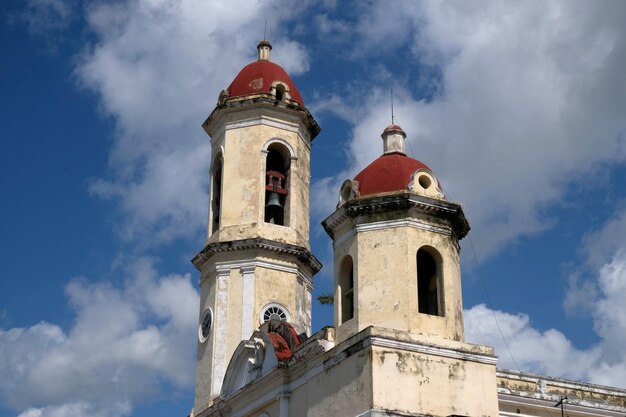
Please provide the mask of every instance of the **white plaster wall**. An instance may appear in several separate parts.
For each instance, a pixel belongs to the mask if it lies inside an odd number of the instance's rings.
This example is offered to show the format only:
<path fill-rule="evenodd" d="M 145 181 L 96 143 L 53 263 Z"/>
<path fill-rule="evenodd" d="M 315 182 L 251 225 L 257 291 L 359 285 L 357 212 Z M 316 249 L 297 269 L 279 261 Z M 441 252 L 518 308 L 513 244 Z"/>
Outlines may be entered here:
<path fill-rule="evenodd" d="M 212 143 L 215 151 L 218 145 L 224 147 L 224 160 L 222 186 L 222 203 L 220 233 L 209 236 L 209 241 L 225 241 L 242 239 L 260 236 L 282 242 L 294 244 L 309 249 L 310 140 L 300 120 L 301 115 L 281 112 L 261 107 L 252 107 L 248 109 L 224 114 L 219 121 L 224 124 L 223 139 L 220 132 Z M 266 154 L 263 150 L 267 141 L 276 140 L 286 143 L 294 152 L 290 163 L 289 208 L 289 227 L 268 224 L 264 222 L 265 176 L 265 166 Z"/>
<path fill-rule="evenodd" d="M 335 291 L 342 261 L 346 255 L 352 256 L 354 263 L 355 291 L 354 297 L 356 308 L 354 319 L 342 324 L 338 322 L 341 300 L 340 294 L 335 293 L 335 324 L 337 328 L 337 337 L 340 341 L 371 325 L 416 333 L 433 334 L 460 341 L 464 340 L 459 252 L 452 235 L 422 228 L 421 224 L 404 219 L 390 221 L 383 218 L 356 224 L 359 220 L 350 220 L 353 228 L 344 230 L 344 236 L 340 236 L 334 250 Z M 418 313 L 417 274 L 416 253 L 422 246 L 429 246 L 438 251 L 442 258 L 441 269 L 443 288 L 443 317 Z"/>

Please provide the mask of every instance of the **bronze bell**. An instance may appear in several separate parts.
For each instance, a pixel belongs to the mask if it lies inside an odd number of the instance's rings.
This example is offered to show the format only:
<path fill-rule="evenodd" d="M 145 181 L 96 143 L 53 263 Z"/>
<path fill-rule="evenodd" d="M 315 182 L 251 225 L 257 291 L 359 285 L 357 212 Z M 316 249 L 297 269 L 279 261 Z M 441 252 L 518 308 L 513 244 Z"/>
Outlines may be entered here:
<path fill-rule="evenodd" d="M 266 204 L 266 208 L 271 208 L 271 206 L 275 206 L 278 208 L 282 208 L 282 204 L 280 202 L 280 198 L 279 194 L 275 192 L 271 192 L 268 199 L 268 203 Z"/>
<path fill-rule="evenodd" d="M 266 222 L 273 224 L 281 223 L 282 220 L 278 219 L 282 211 L 283 207 L 281 203 L 279 194 L 275 192 L 271 192 L 268 197 L 268 201 L 265 207 L 266 211 Z"/>

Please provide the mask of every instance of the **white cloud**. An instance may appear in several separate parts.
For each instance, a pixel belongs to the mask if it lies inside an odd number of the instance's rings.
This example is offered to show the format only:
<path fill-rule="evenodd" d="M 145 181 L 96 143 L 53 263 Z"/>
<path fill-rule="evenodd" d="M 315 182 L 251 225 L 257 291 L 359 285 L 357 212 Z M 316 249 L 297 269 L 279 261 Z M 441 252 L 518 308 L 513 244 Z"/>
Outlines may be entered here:
<path fill-rule="evenodd" d="M 626 343 L 626 307 L 623 302 L 626 297 L 626 247 L 614 253 L 612 259 L 597 270 L 590 278 L 597 290 L 588 293 L 584 305 L 592 316 L 595 330 L 600 340 L 596 345 L 588 349 L 578 349 L 560 331 L 553 329 L 539 331 L 535 329 L 527 314 L 512 314 L 499 311 L 492 311 L 482 304 L 465 311 L 466 331 L 467 340 L 494 346 L 499 357 L 499 367 L 514 369 L 518 367 L 524 371 L 589 381 L 600 384 L 613 386 L 626 387 L 626 354 L 623 348 Z M 510 357 L 509 348 L 515 361 Z M 507 340 L 505 345 L 502 336 Z"/>
<path fill-rule="evenodd" d="M 596 363 L 601 353 L 599 349 L 579 350 L 558 330 L 550 329 L 542 332 L 534 329 L 527 314 L 512 314 L 499 311 L 492 311 L 482 304 L 465 311 L 466 333 L 466 339 L 471 342 L 494 346 L 499 357 L 498 367 L 506 369 L 517 369 L 548 375 L 577 379 L 588 379 L 591 365 Z M 505 344 L 496 324 L 496 320 L 506 340 Z M 575 362 L 577 366 L 570 366 Z"/>
<path fill-rule="evenodd" d="M 571 183 L 580 186 L 583 191 L 609 168 L 625 161 L 626 89 L 622 74 L 626 67 L 626 28 L 620 23 L 626 16 L 626 9 L 622 3 L 594 4 L 568 1 L 547 3 L 449 2 L 396 2 L 392 9 L 377 1 L 362 9 L 362 17 L 350 28 L 347 21 L 323 15 L 315 21 L 324 29 L 321 37 L 350 42 L 354 60 L 367 56 L 370 62 L 385 62 L 386 69 L 375 66 L 371 78 L 328 96 L 319 95 L 312 107 L 320 111 L 330 111 L 354 125 L 348 154 L 350 166 L 340 174 L 341 180 L 356 173 L 381 154 L 379 134 L 389 122 L 389 85 L 394 85 L 396 118 L 408 134 L 409 153 L 428 164 L 442 181 L 452 199 L 463 202 L 474 231 L 473 238 L 479 255 L 489 256 L 518 237 L 539 233 L 557 220 L 545 217 L 545 208 L 563 203 Z M 591 270 L 579 269 L 572 277 L 566 308 L 591 312 L 600 342 L 590 349 L 579 349 L 557 329 L 538 330 L 528 315 L 493 311 L 480 304 L 465 312 L 467 340 L 495 346 L 501 368 L 515 368 L 494 320 L 495 315 L 521 370 L 624 387 L 626 360 L 622 353 L 626 340 L 622 307 L 626 287 L 625 258 L 621 250 L 626 229 L 626 215 L 620 213 L 599 232 L 588 237 L 585 249 Z M 312 189 L 330 195 L 334 204 L 340 180 L 322 179 Z M 435 75 L 425 80 L 422 70 L 411 75 L 394 69 L 423 65 Z M 313 212 L 329 209 L 313 202 Z"/>
<path fill-rule="evenodd" d="M 593 3 L 568 1 L 544 3 L 460 2 L 407 2 L 395 2 L 393 9 L 374 1 L 352 28 L 354 49 L 368 52 L 368 60 L 384 62 L 390 73 L 396 67 L 437 68 L 429 84 L 424 84 L 423 72 L 397 80 L 395 109 L 398 120 L 405 130 L 416 157 L 431 166 L 453 198 L 464 203 L 471 219 L 479 255 L 487 256 L 518 237 L 535 234 L 552 225 L 554 220 L 545 217 L 545 209 L 567 198 L 567 184 L 593 184 L 595 173 L 625 160 L 626 88 L 622 75 L 626 66 L 626 4 L 618 2 Z M 355 124 L 351 142 L 352 172 L 364 167 L 381 153 L 378 135 L 388 123 L 390 80 L 381 69 L 361 89 L 350 87 L 342 97 L 354 110 L 346 115 L 343 105 L 337 114 Z M 427 100 L 421 99 L 414 86 L 436 93 Z M 345 37 L 345 23 L 342 19 L 339 36 Z M 325 22 L 325 28 L 333 30 L 333 22 Z"/>
<path fill-rule="evenodd" d="M 626 363 L 626 354 L 623 348 L 626 343 L 626 306 L 623 301 L 626 297 L 626 244 L 625 247 L 616 254 L 611 262 L 601 268 L 598 280 L 601 296 L 597 298 L 593 313 L 595 328 L 603 340 L 604 352 L 604 360 L 611 364 L 619 362 Z"/>
<path fill-rule="evenodd" d="M 182 0 L 143 0 L 87 3 L 82 11 L 93 41 L 76 58 L 75 76 L 78 84 L 96 95 L 104 115 L 112 117 L 115 127 L 107 172 L 89 182 L 92 195 L 113 200 L 120 212 L 118 231 L 140 253 L 152 244 L 201 235 L 206 219 L 210 141 L 200 126 L 215 105 L 219 91 L 227 87 L 239 69 L 256 58 L 255 45 L 261 40 L 264 18 L 268 17 L 268 36 L 273 45 L 273 59 L 294 76 L 309 70 L 309 54 L 300 44 L 285 36 L 285 21 L 298 13 L 307 3 L 266 2 Z M 149 397 L 169 395 L 171 389 L 192 390 L 195 357 L 198 296 L 189 276 L 158 274 L 151 258 L 120 262 L 127 277 L 122 286 L 76 279 L 66 286 L 67 299 L 75 311 L 75 320 L 69 329 L 43 322 L 31 327 L 0 331 L 0 397 L 5 404 L 27 416 L 68 416 L 72 415 L 129 416 L 135 404 Z M 60 31 L 80 12 L 63 0 L 31 0 L 26 6 L 28 21 L 44 32 L 49 22 L 57 18 Z"/>
<path fill-rule="evenodd" d="M 365 14 L 355 24 L 325 14 L 311 20 L 323 30 L 323 38 L 350 43 L 353 59 L 384 60 L 371 71 L 372 82 L 349 84 L 346 95 L 334 94 L 326 104 L 322 95 L 311 107 L 331 109 L 355 125 L 350 146 L 350 166 L 336 177 L 314 182 L 311 192 L 333 198 L 312 198 L 313 214 L 318 217 L 333 211 L 339 184 L 381 154 L 379 134 L 388 122 L 388 85 L 399 59 L 411 66 L 426 64 L 438 68 L 436 79 L 409 78 L 396 87 L 396 115 L 408 134 L 415 156 L 431 166 L 455 199 L 465 202 L 481 254 L 488 254 L 515 237 L 540 231 L 551 223 L 542 217 L 542 209 L 564 198 L 567 183 L 587 181 L 600 164 L 623 162 L 626 112 L 624 3 L 540 3 L 408 2 L 397 2 L 392 9 L 380 1 L 358 9 Z M 180 0 L 141 0 L 89 4 L 86 18 L 96 40 L 81 55 L 76 68 L 77 81 L 99 97 L 104 114 L 114 117 L 116 129 L 107 173 L 91 181 L 92 194 L 117 201 L 122 215 L 121 236 L 147 245 L 195 235 L 206 221 L 209 144 L 199 125 L 238 70 L 253 59 L 266 15 L 276 60 L 294 75 L 309 70 L 308 52 L 299 44 L 287 38 L 285 25 L 307 2 L 269 2 Z M 0 332 L 0 397 L 25 416 L 101 415 L 126 416 L 134 403 L 159 390 L 161 378 L 178 387 L 191 387 L 198 298 L 188 276 L 159 276 L 148 258 L 132 264 L 127 282 L 121 288 L 77 280 L 67 286 L 67 294 L 76 312 L 76 321 L 68 331 L 49 323 Z M 623 254 L 598 260 L 596 292 L 592 297 L 596 327 L 602 342 L 591 350 L 577 350 L 560 331 L 535 331 L 528 316 L 496 312 L 522 369 L 623 385 L 626 361 L 619 349 L 626 328 L 610 308 L 624 295 Z M 466 312 L 468 339 L 496 345 L 505 366 L 510 366 L 497 329 L 488 323 L 491 312 L 479 305 Z M 67 21 L 71 14 L 60 0 L 34 0 Z M 595 367 L 568 369 L 564 356 Z M 414 90 L 415 85 L 435 93 L 431 100 L 422 100 Z M 406 55 L 384 56 L 395 48 L 411 51 Z M 620 235 L 607 231 L 617 243 Z"/>
<path fill-rule="evenodd" d="M 623 238 L 626 233 L 626 212 L 623 202 L 612 217 L 606 221 L 602 227 L 585 235 L 580 252 L 582 261 L 578 269 L 569 276 L 569 285 L 564 302 L 564 309 L 570 314 L 588 314 L 596 309 L 598 300 L 602 299 L 602 294 L 617 295 L 610 300 L 615 304 L 612 310 L 616 315 L 620 312 L 621 304 L 618 300 L 620 293 L 620 265 L 619 260 L 623 258 L 626 251 L 626 243 Z M 611 308 L 609 308 L 606 316 L 610 316 Z M 621 274 L 622 279 L 626 279 L 626 274 Z"/>
<path fill-rule="evenodd" d="M 309 69 L 308 54 L 301 45 L 284 37 L 283 21 L 304 7 L 305 3 L 287 7 L 279 2 L 256 2 L 238 1 L 208 2 L 200 0 L 162 1 L 140 0 L 113 3 L 92 3 L 87 12 L 87 22 L 98 40 L 83 52 L 76 71 L 79 83 L 100 97 L 104 113 L 114 117 L 117 129 L 109 159 L 110 172 L 92 180 L 90 190 L 96 196 L 117 201 L 122 215 L 119 231 L 124 238 L 148 244 L 163 242 L 182 237 L 199 236 L 201 225 L 206 223 L 209 153 L 209 139 L 199 126 L 215 105 L 219 91 L 226 88 L 240 69 L 255 58 L 255 46 L 261 38 L 264 17 L 268 16 L 268 34 L 274 46 L 273 57 L 288 71 L 296 75 Z"/>
<path fill-rule="evenodd" d="M 62 30 L 66 29 L 75 17 L 75 1 L 71 0 L 26 0 L 23 5 L 23 8 L 20 14 L 10 16 L 10 21 L 19 20 L 23 22 L 31 35 L 48 41 L 49 45 L 53 46 L 52 38 L 59 35 Z"/>
<path fill-rule="evenodd" d="M 199 298 L 189 276 L 173 275 L 159 276 L 149 258 L 140 258 L 122 272 L 128 276 L 125 284 L 118 288 L 106 283 L 90 283 L 81 279 L 74 280 L 65 288 L 69 301 L 76 314 L 72 327 L 66 332 L 57 325 L 42 322 L 29 328 L 15 328 L 0 332 L 0 396 L 5 404 L 17 410 L 24 410 L 23 416 L 49 416 L 82 415 L 123 416 L 129 415 L 135 402 L 162 391 L 162 384 L 178 389 L 191 389 L 193 383 L 195 338 Z"/>
<path fill-rule="evenodd" d="M 74 417 L 79 416 L 102 417 L 122 417 L 130 415 L 133 409 L 128 402 L 116 403 L 111 403 L 95 406 L 93 404 L 82 402 L 74 402 L 57 406 L 50 406 L 39 408 L 30 408 L 19 414 L 18 417 Z"/>
<path fill-rule="evenodd" d="M 587 263 L 592 267 L 598 268 L 610 261 L 613 255 L 620 250 L 626 248 L 626 244 L 624 237 L 626 234 L 626 205 L 622 205 L 622 207 L 618 208 L 612 218 L 605 222 L 601 229 L 589 234 L 585 237 L 582 250 L 585 255 Z"/>

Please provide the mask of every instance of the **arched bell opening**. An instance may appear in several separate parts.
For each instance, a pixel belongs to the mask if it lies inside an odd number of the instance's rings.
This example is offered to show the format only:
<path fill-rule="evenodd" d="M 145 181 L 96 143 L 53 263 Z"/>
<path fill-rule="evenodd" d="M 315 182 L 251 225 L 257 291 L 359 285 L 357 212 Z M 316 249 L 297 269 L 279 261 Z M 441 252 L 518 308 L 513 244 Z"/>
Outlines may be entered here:
<path fill-rule="evenodd" d="M 220 223 L 221 205 L 222 182 L 223 170 L 222 154 L 217 154 L 213 160 L 211 172 L 211 201 L 210 214 L 211 234 L 212 234 L 219 230 Z"/>
<path fill-rule="evenodd" d="M 265 177 L 265 194 L 264 221 L 268 223 L 285 226 L 289 226 L 289 192 L 290 156 L 288 151 L 285 147 L 278 143 L 273 143 L 268 147 L 267 151 Z"/>
<path fill-rule="evenodd" d="M 340 267 L 337 294 L 339 300 L 340 298 L 339 312 L 338 310 L 339 318 L 339 324 L 344 323 L 353 318 L 355 314 L 354 291 L 354 267 L 352 257 L 348 255 L 343 260 Z"/>
<path fill-rule="evenodd" d="M 276 100 L 280 101 L 284 101 L 285 97 L 286 90 L 284 85 L 282 84 L 278 84 L 276 87 Z"/>
<path fill-rule="evenodd" d="M 442 262 L 440 254 L 434 249 L 429 247 L 422 247 L 417 252 L 416 258 L 417 264 L 417 277 L 418 313 L 439 316 L 444 316 L 443 298 Z"/>

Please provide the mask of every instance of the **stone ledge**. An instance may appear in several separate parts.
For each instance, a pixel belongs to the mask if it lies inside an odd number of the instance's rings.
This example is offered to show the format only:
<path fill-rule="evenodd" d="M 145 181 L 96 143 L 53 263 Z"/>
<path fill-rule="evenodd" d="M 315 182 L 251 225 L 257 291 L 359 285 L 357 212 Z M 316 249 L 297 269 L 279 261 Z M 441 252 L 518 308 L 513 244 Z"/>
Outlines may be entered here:
<path fill-rule="evenodd" d="M 305 248 L 290 244 L 278 242 L 262 238 L 255 238 L 253 239 L 248 239 L 224 242 L 216 242 L 207 244 L 191 261 L 199 271 L 205 263 L 216 253 L 246 250 L 259 250 L 280 253 L 296 257 L 298 261 L 302 262 L 310 268 L 315 275 L 323 266 L 316 257 L 309 251 Z"/>
<path fill-rule="evenodd" d="M 411 209 L 416 209 L 419 213 L 441 219 L 449 224 L 452 231 L 459 240 L 466 236 L 470 229 L 469 223 L 464 215 L 462 207 L 458 204 L 418 195 L 408 191 L 394 192 L 389 194 L 351 200 L 342 205 L 331 215 L 322 222 L 323 229 L 334 239 L 335 229 L 347 219 L 367 215 L 386 214 L 391 218 L 407 217 L 407 212 Z"/>

